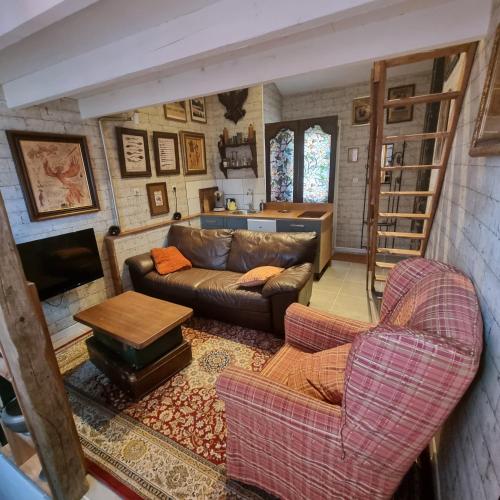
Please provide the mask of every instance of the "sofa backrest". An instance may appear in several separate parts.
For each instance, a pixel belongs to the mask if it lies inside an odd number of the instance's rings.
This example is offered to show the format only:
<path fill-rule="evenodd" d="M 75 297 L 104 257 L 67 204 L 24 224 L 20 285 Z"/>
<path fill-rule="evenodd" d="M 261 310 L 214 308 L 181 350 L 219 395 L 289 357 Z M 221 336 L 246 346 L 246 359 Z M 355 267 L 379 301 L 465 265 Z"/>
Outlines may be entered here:
<path fill-rule="evenodd" d="M 347 459 L 349 455 L 354 456 L 373 472 L 378 470 L 387 477 L 394 476 L 395 484 L 427 444 L 462 397 L 477 371 L 481 354 L 483 329 L 480 309 L 473 285 L 467 277 L 450 266 L 424 259 L 413 259 L 397 265 L 388 277 L 389 295 L 384 298 L 385 308 L 378 326 L 356 337 L 352 345 L 347 365 L 343 409 L 343 444 Z"/>
<path fill-rule="evenodd" d="M 190 261 L 194 267 L 218 270 L 225 270 L 231 246 L 232 236 L 233 230 L 217 229 L 210 230 L 193 228 L 177 225 L 172 225 L 168 234 L 168 245 L 177 247 L 182 254 Z"/>
<path fill-rule="evenodd" d="M 313 262 L 315 258 L 317 241 L 316 233 L 312 232 L 294 233 L 281 233 L 259 232 L 244 230 L 236 230 L 233 234 L 233 238 L 227 264 L 227 270 L 244 273 L 256 267 L 267 265 L 286 268 L 308 262 Z"/>

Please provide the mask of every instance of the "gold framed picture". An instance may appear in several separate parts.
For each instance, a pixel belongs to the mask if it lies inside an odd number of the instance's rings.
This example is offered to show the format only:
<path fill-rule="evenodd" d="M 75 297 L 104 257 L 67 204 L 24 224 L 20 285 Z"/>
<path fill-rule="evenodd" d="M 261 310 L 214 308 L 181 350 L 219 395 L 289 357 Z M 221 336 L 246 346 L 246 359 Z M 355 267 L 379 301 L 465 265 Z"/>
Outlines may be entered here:
<path fill-rule="evenodd" d="M 478 113 L 469 154 L 472 156 L 492 156 L 500 155 L 500 25 L 498 25 L 493 45 Z"/>
<path fill-rule="evenodd" d="M 99 204 L 87 144 L 86 137 L 61 134 L 16 131 L 8 130 L 6 132 L 10 147 L 16 167 L 29 215 L 31 221 L 38 221 L 72 215 L 99 211 Z"/>
<path fill-rule="evenodd" d="M 169 208 L 167 191 L 167 187 L 165 182 L 161 182 L 157 183 L 150 183 L 146 184 L 146 188 L 147 192 L 150 211 L 152 217 L 160 215 L 164 215 L 169 212 Z"/>
<path fill-rule="evenodd" d="M 203 133 L 199 133 L 186 131 L 181 131 L 179 134 L 180 138 L 182 155 L 183 156 L 184 170 L 185 175 L 199 175 L 208 173 L 207 172 L 205 140 L 205 136 Z"/>
<path fill-rule="evenodd" d="M 409 121 L 413 121 L 413 105 L 401 105 L 403 106 L 392 107 L 387 110 L 386 124 L 392 124 Z M 409 84 L 400 86 L 389 88 L 388 93 L 388 100 L 403 99 L 403 98 L 412 97 L 415 95 L 415 84 Z"/>
<path fill-rule="evenodd" d="M 353 99 L 352 106 L 352 125 L 365 125 L 369 124 L 371 115 L 371 100 L 370 96 Z"/>
<path fill-rule="evenodd" d="M 179 101 L 170 103 L 164 105 L 164 114 L 166 119 L 182 122 L 187 122 L 187 116 L 186 101 Z"/>
<path fill-rule="evenodd" d="M 206 112 L 205 97 L 198 97 L 200 98 L 190 99 L 190 107 L 191 121 L 203 123 L 207 123 Z"/>

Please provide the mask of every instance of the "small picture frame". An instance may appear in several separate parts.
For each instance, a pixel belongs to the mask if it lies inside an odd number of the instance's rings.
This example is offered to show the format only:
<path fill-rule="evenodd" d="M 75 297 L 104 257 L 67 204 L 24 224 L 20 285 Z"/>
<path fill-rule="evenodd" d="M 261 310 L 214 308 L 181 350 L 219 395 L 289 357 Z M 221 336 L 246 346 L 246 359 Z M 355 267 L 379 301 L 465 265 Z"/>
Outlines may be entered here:
<path fill-rule="evenodd" d="M 352 148 L 348 148 L 348 150 L 347 161 L 350 163 L 354 163 L 358 162 L 359 158 L 359 149 L 358 147 L 354 147 Z"/>
<path fill-rule="evenodd" d="M 119 162 L 121 174 L 121 178 L 147 177 L 151 177 L 151 167 L 150 162 L 148 138 L 146 130 L 139 130 L 120 127 L 116 127 Z"/>
<path fill-rule="evenodd" d="M 180 122 L 187 122 L 187 114 L 186 101 L 179 101 L 175 102 L 164 104 L 164 111 L 165 119 L 172 120 Z"/>
<path fill-rule="evenodd" d="M 191 121 L 196 122 L 203 123 L 207 123 L 205 97 L 197 97 L 199 98 L 190 99 L 190 109 Z"/>
<path fill-rule="evenodd" d="M 352 125 L 356 126 L 361 125 L 365 125 L 369 124 L 371 116 L 371 100 L 370 96 L 365 96 L 367 97 L 362 97 L 353 99 L 352 106 Z"/>
<path fill-rule="evenodd" d="M 404 122 L 413 121 L 413 105 L 401 105 L 403 106 L 392 107 L 387 110 L 386 124 L 392 124 Z M 388 93 L 388 100 L 401 99 L 415 96 L 415 84 L 408 84 L 410 85 L 405 85 L 389 88 Z"/>
<path fill-rule="evenodd" d="M 178 148 L 178 137 L 176 133 L 162 132 L 153 131 L 153 146 L 155 158 L 155 168 L 157 176 L 161 176 L 178 175 L 180 172 L 180 166 Z"/>
<path fill-rule="evenodd" d="M 496 156 L 500 155 L 500 26 L 498 24 L 492 49 L 487 72 L 473 134 L 469 155 L 477 157 Z"/>
<path fill-rule="evenodd" d="M 201 175 L 207 173 L 206 150 L 205 145 L 205 136 L 203 133 L 199 133 L 187 131 L 181 131 L 179 134 L 181 145 L 181 149 L 183 158 L 184 170 L 184 175 Z"/>
<path fill-rule="evenodd" d="M 146 187 L 150 212 L 152 217 L 160 215 L 166 215 L 169 211 L 167 188 L 166 182 L 159 182 L 157 183 L 150 183 L 146 184 Z"/>

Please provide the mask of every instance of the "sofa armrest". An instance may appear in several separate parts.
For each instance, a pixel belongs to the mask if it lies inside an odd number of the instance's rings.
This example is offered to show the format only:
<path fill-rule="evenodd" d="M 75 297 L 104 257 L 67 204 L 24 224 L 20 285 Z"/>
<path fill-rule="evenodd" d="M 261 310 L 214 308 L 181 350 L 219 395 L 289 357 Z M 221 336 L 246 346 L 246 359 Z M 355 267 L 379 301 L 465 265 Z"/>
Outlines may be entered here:
<path fill-rule="evenodd" d="M 261 424 L 268 419 L 272 428 L 282 427 L 304 433 L 312 433 L 318 440 L 322 436 L 330 442 L 338 441 L 340 452 L 341 407 L 307 396 L 288 387 L 263 376 L 238 367 L 230 366 L 224 370 L 218 378 L 216 384 L 217 393 L 224 402 L 228 416 L 234 415 L 233 409 L 240 410 L 245 414 L 255 414 Z"/>
<path fill-rule="evenodd" d="M 267 281 L 262 290 L 262 295 L 265 297 L 270 297 L 277 294 L 292 292 L 298 291 L 303 288 L 310 278 L 312 273 L 312 264 L 308 263 L 297 265 L 286 269 L 277 275 Z"/>
<path fill-rule="evenodd" d="M 154 270 L 154 262 L 149 252 L 132 257 L 129 258 L 124 262 L 129 266 L 130 272 L 139 276 L 142 276 Z"/>
<path fill-rule="evenodd" d="M 370 323 L 346 318 L 327 313 L 295 303 L 287 309 L 285 317 L 285 334 L 286 342 L 313 352 L 331 348 L 353 341 L 356 335 L 366 331 L 376 326 Z"/>

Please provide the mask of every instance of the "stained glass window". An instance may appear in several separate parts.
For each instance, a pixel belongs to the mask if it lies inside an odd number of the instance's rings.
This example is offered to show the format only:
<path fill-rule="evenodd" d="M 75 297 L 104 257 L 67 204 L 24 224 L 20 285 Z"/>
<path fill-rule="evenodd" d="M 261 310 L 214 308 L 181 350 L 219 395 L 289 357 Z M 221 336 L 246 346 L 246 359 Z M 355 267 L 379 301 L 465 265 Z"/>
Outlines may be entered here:
<path fill-rule="evenodd" d="M 294 131 L 289 129 L 281 129 L 270 141 L 270 187 L 271 201 L 293 201 L 294 162 Z"/>
<path fill-rule="evenodd" d="M 315 125 L 304 131 L 304 171 L 303 194 L 303 202 L 310 203 L 319 203 L 328 202 L 330 174 L 331 135 L 323 131 L 320 125 Z"/>

